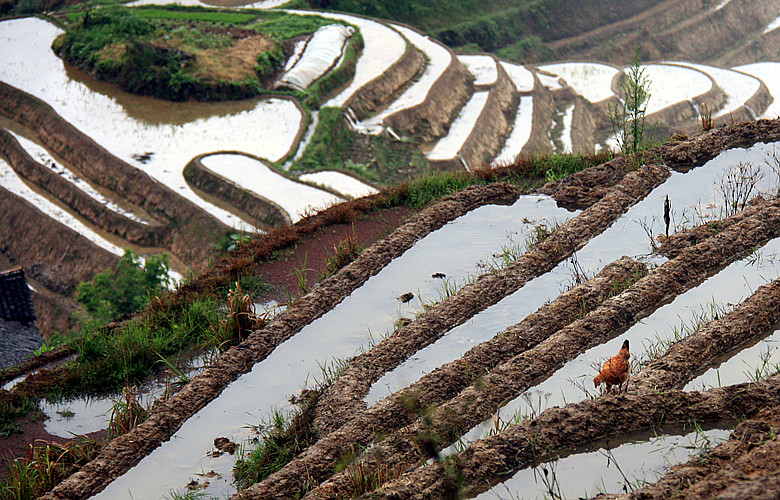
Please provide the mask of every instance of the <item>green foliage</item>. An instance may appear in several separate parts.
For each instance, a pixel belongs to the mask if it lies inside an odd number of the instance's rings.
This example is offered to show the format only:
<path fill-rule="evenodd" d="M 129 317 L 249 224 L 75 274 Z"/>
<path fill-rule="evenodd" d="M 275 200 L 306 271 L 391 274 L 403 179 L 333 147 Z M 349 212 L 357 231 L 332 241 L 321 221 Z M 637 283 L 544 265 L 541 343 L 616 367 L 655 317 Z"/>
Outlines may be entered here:
<path fill-rule="evenodd" d="M 21 427 L 16 420 L 39 408 L 36 403 L 26 398 L 16 399 L 8 398 L 0 404 L 0 436 L 7 437 L 17 433 L 21 433 Z"/>
<path fill-rule="evenodd" d="M 338 168 L 343 164 L 343 158 L 347 157 L 347 153 L 354 143 L 354 136 L 340 108 L 331 107 L 320 108 L 319 115 L 319 121 L 310 141 L 306 147 L 302 156 L 294 168 L 298 170 L 310 170 Z"/>
<path fill-rule="evenodd" d="M 281 12 L 268 11 L 267 13 L 263 13 L 261 21 L 249 26 L 258 32 L 271 37 L 277 40 L 287 40 L 298 36 L 312 33 L 320 27 L 340 22 L 316 16 L 303 16 Z"/>
<path fill-rule="evenodd" d="M 256 59 L 255 71 L 261 76 L 266 76 L 274 73 L 284 62 L 284 54 L 281 43 L 275 42 L 274 46 L 270 49 L 264 52 L 259 53 Z"/>
<path fill-rule="evenodd" d="M 528 36 L 509 44 L 496 51 L 496 55 L 501 58 L 515 61 L 530 62 L 540 62 L 548 60 L 552 60 L 555 56 L 554 52 L 537 36 Z"/>
<path fill-rule="evenodd" d="M 635 154 L 641 151 L 643 146 L 645 130 L 645 111 L 650 95 L 648 90 L 650 83 L 649 79 L 645 76 L 645 70 L 641 66 L 639 49 L 637 49 L 634 62 L 620 85 L 620 92 L 621 104 L 617 106 L 609 106 L 609 112 L 610 120 L 620 151 L 626 154 Z"/>
<path fill-rule="evenodd" d="M 155 295 L 168 286 L 170 282 L 168 274 L 169 269 L 166 254 L 149 257 L 141 266 L 141 258 L 128 248 L 117 264 L 116 272 L 107 271 L 100 273 L 90 282 L 81 282 L 78 287 L 78 300 L 95 320 L 106 323 L 141 310 L 148 302 L 150 297 Z"/>
<path fill-rule="evenodd" d="M 232 45 L 232 39 L 230 35 L 205 32 L 185 26 L 180 26 L 170 31 L 170 36 L 179 39 L 183 45 L 194 47 L 200 49 L 224 49 Z"/>

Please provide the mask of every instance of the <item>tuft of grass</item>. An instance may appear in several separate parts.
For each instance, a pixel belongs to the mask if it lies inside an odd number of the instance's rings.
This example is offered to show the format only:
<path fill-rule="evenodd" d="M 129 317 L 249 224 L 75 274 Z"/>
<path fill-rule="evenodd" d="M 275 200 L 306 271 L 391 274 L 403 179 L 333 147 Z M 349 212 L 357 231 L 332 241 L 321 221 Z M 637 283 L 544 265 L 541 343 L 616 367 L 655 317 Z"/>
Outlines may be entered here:
<path fill-rule="evenodd" d="M 261 434 L 252 449 L 242 452 L 234 467 L 234 474 L 239 490 L 261 481 L 282 468 L 296 456 L 315 442 L 318 437 L 314 425 L 314 410 L 321 395 L 343 371 L 346 366 L 344 361 L 335 360 L 320 366 L 322 373 L 322 379 L 315 382 L 313 389 L 304 389 L 300 397 L 291 399 L 296 408 L 288 414 L 275 410 L 268 421 L 257 427 Z"/>
<path fill-rule="evenodd" d="M 60 482 L 96 457 L 102 448 L 102 443 L 83 437 L 79 437 L 65 444 L 45 443 L 30 447 L 26 457 L 16 459 L 8 466 L 6 479 L 0 486 L 0 499 L 24 500 L 36 498 L 49 491 Z"/>
<path fill-rule="evenodd" d="M 366 246 L 359 243 L 355 234 L 353 224 L 353 233 L 343 240 L 334 245 L 332 254 L 329 250 L 327 253 L 326 264 L 321 280 L 336 274 L 341 269 L 356 259 Z"/>

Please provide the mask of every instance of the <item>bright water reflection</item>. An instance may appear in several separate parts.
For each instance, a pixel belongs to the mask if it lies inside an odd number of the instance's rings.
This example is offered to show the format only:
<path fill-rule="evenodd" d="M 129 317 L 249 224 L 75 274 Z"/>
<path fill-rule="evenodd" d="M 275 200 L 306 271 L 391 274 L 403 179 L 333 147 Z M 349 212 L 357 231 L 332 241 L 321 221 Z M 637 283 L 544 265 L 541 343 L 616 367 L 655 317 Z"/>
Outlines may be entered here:
<path fill-rule="evenodd" d="M 746 150 L 736 149 L 723 152 L 705 165 L 685 173 L 676 173 L 639 203 L 632 207 L 606 231 L 593 239 L 577 253 L 577 259 L 583 270 L 591 276 L 622 255 L 640 256 L 650 250 L 650 242 L 645 228 L 649 227 L 652 235 L 664 231 L 657 219 L 663 212 L 664 198 L 668 195 L 674 211 L 674 224 L 680 227 L 688 227 L 714 217 L 722 212 L 722 202 L 715 187 L 726 171 L 739 162 L 750 162 L 760 166 L 768 153 L 774 152 L 775 144 L 760 143 Z M 695 289 L 681 296 L 671 304 L 662 308 L 621 337 L 593 348 L 569 363 L 540 385 L 529 389 L 529 396 L 520 396 L 503 407 L 499 412 L 506 420 L 516 413 L 527 414 L 532 410 L 537 412 L 554 405 L 575 402 L 586 395 L 573 383 L 593 376 L 597 373 L 591 365 L 617 353 L 624 337 L 632 338 L 631 349 L 636 356 L 648 348 L 658 330 L 665 338 L 671 334 L 670 329 L 679 324 L 680 319 L 712 302 L 723 305 L 740 301 L 766 281 L 777 277 L 779 263 L 773 262 L 768 270 L 753 268 L 750 259 L 744 259 L 704 283 L 708 286 Z M 462 436 L 462 443 L 474 442 L 495 426 L 490 418 Z M 757 187 L 761 192 L 777 192 L 777 180 L 767 175 Z M 435 366 L 451 360 L 443 347 L 442 352 L 430 351 L 435 360 L 428 362 Z M 505 299 L 483 313 L 505 310 Z M 774 241 L 766 247 L 768 255 L 778 250 L 780 241 Z M 459 444 L 446 449 L 447 455 L 458 450 Z M 492 331 L 493 335 L 512 323 Z M 515 322 L 519 322 L 524 316 L 518 315 Z M 407 380 L 417 380 L 411 376 L 406 376 Z M 526 293 L 521 289 L 514 295 Z M 548 279 L 546 275 L 537 279 Z"/>
<path fill-rule="evenodd" d="M 205 456 L 215 437 L 226 436 L 239 441 L 251 437 L 250 425 L 260 424 L 273 408 L 289 409 L 288 398 L 321 374 L 318 365 L 331 359 L 352 356 L 361 347 L 392 329 L 393 321 L 403 316 L 412 317 L 421 307 L 420 297 L 434 300 L 443 280 L 431 277 L 435 273 L 442 273 L 453 282 L 460 282 L 469 273 L 479 273 L 479 261 L 487 261 L 506 241 L 506 230 L 516 230 L 524 219 L 550 221 L 566 217 L 567 212 L 556 207 L 554 200 L 541 196 L 524 196 L 512 206 L 487 206 L 476 209 L 423 239 L 330 311 L 274 350 L 266 360 L 255 365 L 252 371 L 228 386 L 218 398 L 185 423 L 172 440 L 164 444 L 100 494 L 100 498 L 125 498 L 130 489 L 135 497 L 158 498 L 171 489 L 180 489 L 200 470 L 214 470 L 224 477 L 229 477 L 230 467 L 219 469 L 222 465 Z M 226 495 L 233 491 L 231 486 L 213 483 L 205 492 L 209 495 Z M 406 304 L 399 303 L 396 298 L 406 292 L 415 293 L 415 299 Z M 157 473 L 165 463 L 166 474 Z M 172 471 L 167 464 L 176 464 Z"/>
<path fill-rule="evenodd" d="M 137 119 L 112 96 L 126 94 L 115 88 L 110 95 L 95 92 L 86 85 L 70 78 L 63 63 L 49 47 L 61 30 L 48 22 L 33 17 L 0 22 L 0 79 L 45 101 L 61 116 L 117 157 L 144 171 L 230 226 L 243 227 L 244 223 L 233 215 L 207 202 L 195 194 L 184 180 L 182 169 L 191 158 L 202 153 L 224 150 L 243 151 L 275 162 L 284 156 L 293 144 L 303 120 L 303 114 L 290 99 L 254 99 L 254 107 L 220 116 L 222 105 L 205 106 L 213 112 L 206 117 L 178 124 L 179 117 L 173 117 L 173 123 L 151 124 Z M 158 110 L 155 116 L 160 117 L 160 110 L 190 107 L 190 103 L 167 103 L 154 99 L 131 98 L 128 103 L 144 103 Z M 145 163 L 132 156 L 151 152 L 150 158 Z M 236 104 L 227 104 L 227 109 L 235 109 Z"/>
<path fill-rule="evenodd" d="M 513 477 L 476 497 L 479 500 L 533 499 L 548 498 L 590 498 L 600 493 L 618 494 L 637 489 L 648 483 L 654 482 L 674 465 L 686 461 L 693 455 L 698 455 L 728 439 L 730 431 L 722 429 L 696 430 L 683 435 L 667 434 L 649 437 L 645 440 L 620 445 L 616 447 L 590 447 L 587 452 L 574 454 L 561 459 L 518 471 Z"/>

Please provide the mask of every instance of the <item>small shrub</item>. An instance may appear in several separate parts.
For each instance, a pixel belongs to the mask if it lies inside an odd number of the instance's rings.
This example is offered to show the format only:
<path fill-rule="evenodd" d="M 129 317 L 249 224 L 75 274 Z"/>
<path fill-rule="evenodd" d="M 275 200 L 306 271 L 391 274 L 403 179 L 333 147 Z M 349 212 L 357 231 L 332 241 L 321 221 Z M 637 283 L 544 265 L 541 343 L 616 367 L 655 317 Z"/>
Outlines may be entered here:
<path fill-rule="evenodd" d="M 609 106 L 609 117 L 620 151 L 626 154 L 634 154 L 639 153 L 643 145 L 645 130 L 645 113 L 648 101 L 650 97 L 649 88 L 650 82 L 640 62 L 639 49 L 637 49 L 634 62 L 620 86 L 621 106 Z"/>
<path fill-rule="evenodd" d="M 141 258 L 128 248 L 120 259 L 114 272 L 107 271 L 100 273 L 90 282 L 84 282 L 78 285 L 78 301 L 82 304 L 93 319 L 103 323 L 108 323 L 126 315 L 134 313 L 140 310 L 148 303 L 150 298 L 166 288 L 170 283 L 167 255 L 150 256 L 141 266 Z"/>

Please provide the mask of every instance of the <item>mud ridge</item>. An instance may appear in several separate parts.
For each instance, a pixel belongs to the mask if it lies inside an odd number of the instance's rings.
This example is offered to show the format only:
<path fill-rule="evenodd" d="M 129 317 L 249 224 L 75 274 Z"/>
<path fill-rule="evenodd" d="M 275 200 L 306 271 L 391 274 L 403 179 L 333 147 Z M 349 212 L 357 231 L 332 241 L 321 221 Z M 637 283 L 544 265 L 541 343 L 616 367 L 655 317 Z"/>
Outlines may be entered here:
<path fill-rule="evenodd" d="M 21 146 L 16 139 L 4 129 L 0 129 L 0 152 L 19 176 L 36 186 L 67 206 L 76 214 L 93 225 L 134 245 L 150 248 L 163 248 L 169 246 L 169 230 L 165 227 L 142 224 L 108 208 L 50 169 L 34 160 Z"/>
<path fill-rule="evenodd" d="M 451 50 L 447 48 L 451 57 L 451 62 L 447 68 L 431 87 L 423 102 L 415 106 L 401 110 L 385 118 L 383 124 L 389 126 L 399 134 L 403 133 L 417 138 L 422 142 L 430 142 L 446 134 L 459 109 L 465 104 L 473 92 L 471 76 Z"/>
<path fill-rule="evenodd" d="M 275 202 L 259 194 L 249 190 L 223 177 L 204 166 L 201 160 L 206 156 L 225 154 L 233 154 L 247 156 L 265 164 L 262 159 L 249 154 L 233 151 L 221 151 L 198 155 L 194 158 L 184 167 L 183 174 L 185 179 L 189 185 L 215 198 L 228 206 L 231 212 L 258 227 L 266 229 L 280 225 L 289 225 L 293 222 L 289 214 Z M 273 172 L 288 178 L 273 167 L 265 165 Z M 291 182 L 297 182 L 291 178 Z"/>
<path fill-rule="evenodd" d="M 684 464 L 676 465 L 656 482 L 624 495 L 597 495 L 597 500 L 647 500 L 673 498 L 682 500 L 703 498 L 771 500 L 775 498 L 780 485 L 774 472 L 780 469 L 780 441 L 777 437 L 780 432 L 780 409 L 776 406 L 762 410 L 752 419 L 740 423 L 726 442 L 720 444 L 699 457 L 695 457 Z"/>
<path fill-rule="evenodd" d="M 42 497 L 47 499 L 86 498 L 105 488 L 111 481 L 128 470 L 170 437 L 189 418 L 220 394 L 229 383 L 251 370 L 254 364 L 264 359 L 281 343 L 295 334 L 306 325 L 329 310 L 360 286 L 371 276 L 377 273 L 394 258 L 402 254 L 421 238 L 452 220 L 482 205 L 493 203 L 512 203 L 521 193 L 515 188 L 504 183 L 469 188 L 453 195 L 411 217 L 409 221 L 393 233 L 360 254 L 358 258 L 335 275 L 324 281 L 310 293 L 300 298 L 286 311 L 276 317 L 262 329 L 255 332 L 243 343 L 227 351 L 213 364 L 170 399 L 156 404 L 146 421 L 127 434 L 117 438 L 107 445 L 98 457 Z"/>
<path fill-rule="evenodd" d="M 455 397 L 440 405 L 427 418 L 393 434 L 380 445 L 374 446 L 362 459 L 372 467 L 380 464 L 414 462 L 419 453 L 419 444 L 409 436 L 436 436 L 437 446 L 447 445 L 457 440 L 462 433 L 486 419 L 501 406 L 550 374 L 587 349 L 617 336 L 626 329 L 677 295 L 697 284 L 704 275 L 732 261 L 758 244 L 762 244 L 780 231 L 780 216 L 767 223 L 748 221 L 733 226 L 729 231 L 689 249 L 674 260 L 670 260 L 641 279 L 619 295 L 609 299 L 588 315 L 565 327 L 534 347 L 499 365 L 481 379 L 479 384 L 471 385 Z M 349 487 L 349 477 L 332 477 L 328 483 L 312 493 L 313 498 L 339 498 Z M 776 311 L 761 315 L 772 318 L 780 313 Z M 754 222 L 753 227 L 745 227 L 747 222 Z M 774 304 L 770 301 L 766 304 L 770 307 Z M 730 250 L 724 251 L 724 245 Z"/>
<path fill-rule="evenodd" d="M 511 472 L 530 465 L 550 456 L 557 449 L 578 446 L 603 436 L 618 435 L 652 427 L 662 422 L 666 424 L 713 421 L 749 418 L 768 406 L 780 405 L 780 376 L 775 376 L 765 381 L 737 385 L 700 392 L 669 391 L 655 394 L 628 394 L 597 399 L 546 410 L 537 418 L 523 421 L 494 436 L 482 440 L 463 452 L 453 455 L 447 464 L 437 463 L 419 468 L 365 496 L 375 499 L 442 499 L 457 496 L 470 497 L 482 491 Z"/>
<path fill-rule="evenodd" d="M 0 112 L 9 119 L 31 130 L 47 149 L 65 161 L 69 167 L 93 184 L 116 194 L 118 199 L 140 208 L 151 217 L 165 224 L 171 237 L 170 252 L 184 263 L 197 268 L 206 262 L 209 252 L 228 230 L 226 226 L 191 202 L 136 168 L 112 155 L 102 147 L 57 114 L 49 105 L 30 95 L 5 83 L 0 81 Z"/>
<path fill-rule="evenodd" d="M 514 84 L 503 67 L 494 59 L 497 69 L 497 80 L 490 90 L 487 102 L 459 153 L 472 171 L 490 164 L 492 160 L 500 151 L 511 130 L 515 113 L 519 104 L 519 97 Z"/>
<path fill-rule="evenodd" d="M 0 187 L 0 227 L 14 229 L 0 231 L 0 252 L 12 263 L 23 267 L 27 276 L 42 284 L 46 289 L 62 295 L 73 295 L 79 282 L 91 280 L 96 269 L 113 269 L 118 261 L 119 257 L 99 247 L 83 236 L 45 214 L 24 199 Z M 48 243 L 41 245 L 42 240 Z"/>
<path fill-rule="evenodd" d="M 722 318 L 703 324 L 692 334 L 683 340 L 674 344 L 664 355 L 648 364 L 634 379 L 633 384 L 638 392 L 650 392 L 681 386 L 693 379 L 698 373 L 702 373 L 715 358 L 749 342 L 757 336 L 770 330 L 780 319 L 780 279 L 761 287 L 745 301 Z"/>
<path fill-rule="evenodd" d="M 381 108 L 390 104 L 389 99 L 393 96 L 422 70 L 425 61 L 421 52 L 413 45 L 407 41 L 406 49 L 402 57 L 391 66 L 381 75 L 364 85 L 343 104 L 354 111 L 359 120 L 363 120 Z"/>
<path fill-rule="evenodd" d="M 762 210 L 769 206 L 769 201 L 762 198 L 755 198 L 748 207 L 734 215 L 722 220 L 714 220 L 698 226 L 670 235 L 662 244 L 657 252 L 671 259 L 678 255 L 683 251 L 690 246 L 695 245 L 719 233 L 723 230 L 747 218 L 760 214 Z M 777 206 L 778 202 L 777 199 L 772 205 Z"/>
<path fill-rule="evenodd" d="M 526 143 L 521 150 L 521 154 L 527 155 L 552 153 L 553 147 L 548 135 L 555 111 L 555 105 L 553 95 L 549 89 L 542 85 L 535 71 L 533 75 L 534 81 L 534 88 L 531 95 L 533 96 L 532 127 L 531 135 Z"/>
<path fill-rule="evenodd" d="M 338 458 L 366 445 L 379 434 L 395 431 L 419 417 L 420 411 L 445 401 L 473 382 L 475 378 L 490 371 L 497 365 L 534 346 L 587 311 L 594 308 L 613 293 L 616 286 L 646 274 L 645 266 L 627 258 L 605 267 L 596 277 L 562 294 L 553 301 L 493 338 L 470 349 L 462 358 L 439 367 L 408 387 L 400 390 L 363 412 L 340 428 L 338 422 L 322 422 L 317 429 L 322 434 L 334 429 L 275 474 L 239 494 L 243 498 L 253 498 L 294 496 L 297 491 L 305 491 L 305 481 L 322 481 L 331 473 Z M 415 410 L 408 404 L 413 401 Z"/>
<path fill-rule="evenodd" d="M 665 164 L 678 171 L 684 171 L 703 165 L 724 151 L 733 148 L 747 148 L 759 142 L 768 143 L 780 141 L 780 120 L 761 120 L 729 126 L 720 127 L 685 140 L 670 142 L 648 150 L 644 155 L 645 159 Z M 563 180 L 547 183 L 539 191 L 556 199 L 560 206 L 575 208 L 583 208 L 599 199 L 628 172 L 633 169 L 627 158 L 619 157 L 604 164 L 586 169 L 574 174 Z"/>
<path fill-rule="evenodd" d="M 557 229 L 546 239 L 521 256 L 507 268 L 480 276 L 476 281 L 465 286 L 454 295 L 432 307 L 410 324 L 396 331 L 369 351 L 357 356 L 321 397 L 317 422 L 344 422 L 365 406 L 363 399 L 374 382 L 384 373 L 394 368 L 420 349 L 433 343 L 454 327 L 466 321 L 474 315 L 516 291 L 532 279 L 551 270 L 559 263 L 586 244 L 588 240 L 606 229 L 632 205 L 643 198 L 670 175 L 666 167 L 648 166 L 628 175 L 601 200 Z"/>

